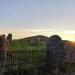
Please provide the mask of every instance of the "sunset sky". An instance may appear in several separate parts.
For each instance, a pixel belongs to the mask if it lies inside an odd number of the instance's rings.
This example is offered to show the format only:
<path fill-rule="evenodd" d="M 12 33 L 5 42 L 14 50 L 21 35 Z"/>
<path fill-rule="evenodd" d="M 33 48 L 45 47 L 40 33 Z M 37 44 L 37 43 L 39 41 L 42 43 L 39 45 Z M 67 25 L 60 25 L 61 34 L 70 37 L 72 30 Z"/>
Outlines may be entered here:
<path fill-rule="evenodd" d="M 8 35 L 6 34 L 11 33 L 13 34 L 13 38 L 16 39 L 28 37 L 28 36 L 41 35 L 52 36 L 50 35 L 56 34 L 60 35 L 62 38 L 62 39 L 75 41 L 75 0 L 0 0 L 0 34 L 4 34 Z"/>

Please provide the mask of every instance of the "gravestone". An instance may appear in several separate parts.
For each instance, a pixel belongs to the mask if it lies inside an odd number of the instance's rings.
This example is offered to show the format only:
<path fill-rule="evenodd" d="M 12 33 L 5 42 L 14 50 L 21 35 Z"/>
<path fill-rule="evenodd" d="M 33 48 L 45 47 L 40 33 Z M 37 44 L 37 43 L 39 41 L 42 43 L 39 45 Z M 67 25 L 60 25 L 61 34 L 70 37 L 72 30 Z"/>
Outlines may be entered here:
<path fill-rule="evenodd" d="M 49 39 L 47 44 L 47 48 L 48 52 L 47 50 L 48 54 L 47 52 L 48 56 L 47 59 L 48 57 L 47 63 L 48 61 L 48 69 L 51 75 L 61 75 L 58 73 L 61 73 L 59 72 L 63 70 L 61 69 L 64 62 L 64 44 L 61 38 L 57 35 L 52 35 Z"/>

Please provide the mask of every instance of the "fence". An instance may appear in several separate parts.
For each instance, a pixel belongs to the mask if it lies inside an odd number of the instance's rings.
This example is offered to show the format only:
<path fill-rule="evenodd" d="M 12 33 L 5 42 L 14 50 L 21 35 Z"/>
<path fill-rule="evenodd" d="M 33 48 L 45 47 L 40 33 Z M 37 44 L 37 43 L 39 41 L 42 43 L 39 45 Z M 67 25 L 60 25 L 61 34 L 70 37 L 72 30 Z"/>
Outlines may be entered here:
<path fill-rule="evenodd" d="M 6 64 L 6 73 L 10 75 L 12 72 L 13 75 L 17 74 L 18 75 L 47 75 L 47 65 L 45 64 L 47 64 L 46 60 L 47 54 L 46 52 L 48 51 L 42 50 L 41 51 L 37 50 L 39 51 L 35 50 L 30 51 L 28 50 L 29 51 L 26 50 L 24 51 L 9 51 L 7 52 L 6 61 L 7 59 Z"/>
<path fill-rule="evenodd" d="M 30 50 L 32 51 L 28 50 L 23 50 L 17 51 L 19 50 L 15 51 L 7 51 L 6 62 L 6 68 L 5 75 L 50 75 L 50 71 L 49 73 L 50 70 L 48 65 L 49 63 L 49 61 L 47 59 L 47 50 L 43 49 L 45 50 L 38 51 L 40 50 Z M 72 70 L 68 69 L 70 70 L 66 72 L 70 74 L 75 72 L 75 68 Z M 73 67 L 73 64 L 72 65 Z"/>

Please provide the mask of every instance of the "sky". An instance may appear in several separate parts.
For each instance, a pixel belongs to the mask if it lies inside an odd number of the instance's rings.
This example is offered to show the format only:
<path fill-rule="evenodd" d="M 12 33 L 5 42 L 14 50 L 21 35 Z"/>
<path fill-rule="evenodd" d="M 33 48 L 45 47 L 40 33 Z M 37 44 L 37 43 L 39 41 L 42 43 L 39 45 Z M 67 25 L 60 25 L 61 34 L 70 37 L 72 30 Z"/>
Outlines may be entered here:
<path fill-rule="evenodd" d="M 4 34 L 4 32 L 7 36 L 8 33 L 12 33 L 13 34 L 13 38 L 16 39 L 17 39 L 30 36 L 39 35 L 43 35 L 50 36 L 54 34 L 58 34 L 59 35 L 64 39 L 70 40 L 74 41 L 75 39 L 75 0 L 0 0 L 0 34 Z"/>

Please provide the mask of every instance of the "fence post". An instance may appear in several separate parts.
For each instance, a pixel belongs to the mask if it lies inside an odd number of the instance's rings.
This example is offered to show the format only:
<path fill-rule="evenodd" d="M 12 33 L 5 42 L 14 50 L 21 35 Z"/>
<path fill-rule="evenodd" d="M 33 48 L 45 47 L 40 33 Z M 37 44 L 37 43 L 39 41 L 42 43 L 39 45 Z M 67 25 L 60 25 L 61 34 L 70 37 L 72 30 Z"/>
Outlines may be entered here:
<path fill-rule="evenodd" d="M 64 48 L 64 44 L 61 38 L 57 35 L 54 35 L 50 37 L 48 42 L 47 45 L 47 60 L 48 70 L 49 74 L 54 75 L 61 75 L 59 74 L 61 69 L 60 68 L 62 67 L 63 63 L 64 59 L 63 61 L 64 51 L 63 53 Z"/>

